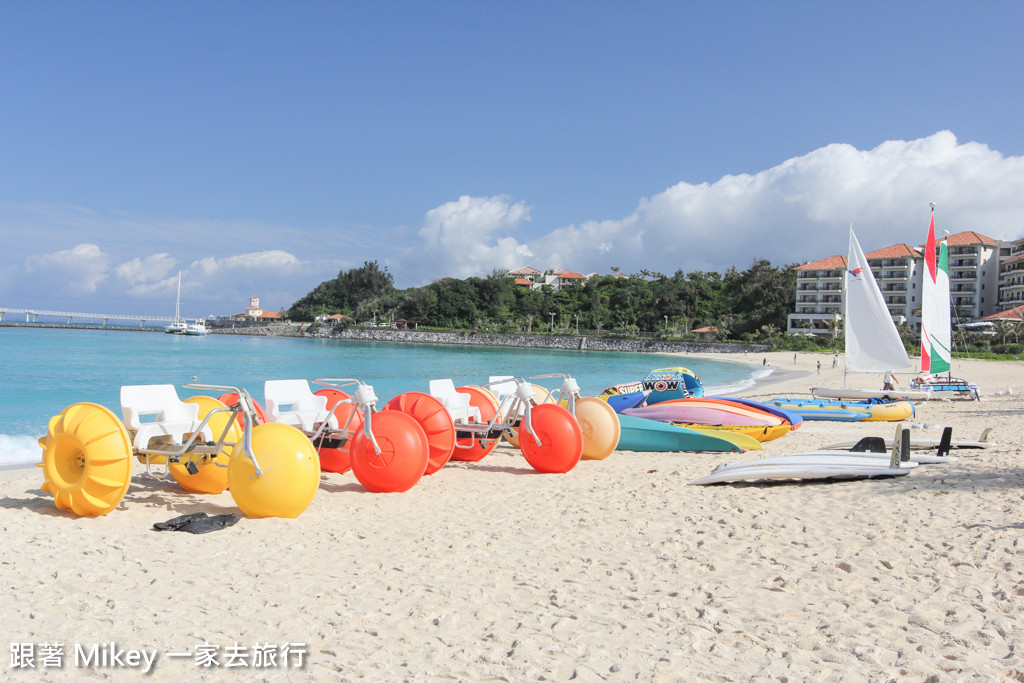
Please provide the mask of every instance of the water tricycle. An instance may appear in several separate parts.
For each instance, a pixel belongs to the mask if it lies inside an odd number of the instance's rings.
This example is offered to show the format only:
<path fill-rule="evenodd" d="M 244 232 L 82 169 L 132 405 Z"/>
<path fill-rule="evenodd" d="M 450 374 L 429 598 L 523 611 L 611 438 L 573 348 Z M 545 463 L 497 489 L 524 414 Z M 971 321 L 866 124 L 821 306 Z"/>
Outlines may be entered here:
<path fill-rule="evenodd" d="M 554 406 L 564 409 L 558 412 L 544 407 L 541 412 L 551 414 L 555 420 L 565 420 L 564 412 L 573 419 L 579 428 L 582 439 L 582 450 L 579 459 L 601 460 L 609 456 L 618 446 L 620 426 L 614 411 L 605 401 L 594 397 L 581 397 L 578 385 L 570 375 L 562 373 L 529 376 L 530 380 L 557 378 L 563 380 L 557 388 L 550 390 L 536 383 L 528 383 L 526 379 L 509 376 L 491 376 L 488 385 L 483 385 L 501 406 L 499 412 L 507 415 L 508 426 L 505 430 L 504 437 L 510 444 L 526 452 L 520 442 L 520 427 L 526 416 L 525 412 L 528 407 L 532 411 L 541 406 Z"/>
<path fill-rule="evenodd" d="M 219 493 L 228 488 L 241 511 L 251 517 L 296 517 L 309 506 L 319 486 L 320 462 L 310 441 L 298 429 L 282 423 L 260 423 L 252 397 L 241 387 L 187 383 L 185 388 L 216 392 L 235 392 L 238 401 L 231 407 L 210 396 L 196 396 L 181 402 L 172 384 L 121 387 L 122 422 L 109 408 L 93 403 L 75 403 L 50 419 L 47 434 L 38 441 L 42 448 L 43 490 L 53 494 L 57 508 L 83 516 L 98 516 L 110 513 L 124 498 L 132 477 L 132 455 L 146 466 L 145 475 L 160 479 L 171 476 L 190 492 Z"/>

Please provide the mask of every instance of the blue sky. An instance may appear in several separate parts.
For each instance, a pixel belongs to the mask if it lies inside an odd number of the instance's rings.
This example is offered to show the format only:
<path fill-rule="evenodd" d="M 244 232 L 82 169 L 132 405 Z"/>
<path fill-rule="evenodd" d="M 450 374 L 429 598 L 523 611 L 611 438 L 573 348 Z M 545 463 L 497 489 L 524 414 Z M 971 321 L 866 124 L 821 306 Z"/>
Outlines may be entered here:
<path fill-rule="evenodd" d="M 1002 240 L 1024 236 L 1024 89 L 1023 4 L 1018 2 L 233 2 L 0 2 L 0 233 L 0 307 L 119 313 L 172 314 L 177 272 L 183 270 L 183 313 L 200 316 L 238 312 L 257 293 L 267 308 L 282 308 L 339 271 L 376 258 L 407 288 L 445 276 L 487 275 L 495 267 L 563 267 L 580 272 L 721 270 L 765 257 L 780 266 L 844 252 L 851 222 L 865 250 L 924 239 L 932 200 L 940 230 L 974 230 Z"/>

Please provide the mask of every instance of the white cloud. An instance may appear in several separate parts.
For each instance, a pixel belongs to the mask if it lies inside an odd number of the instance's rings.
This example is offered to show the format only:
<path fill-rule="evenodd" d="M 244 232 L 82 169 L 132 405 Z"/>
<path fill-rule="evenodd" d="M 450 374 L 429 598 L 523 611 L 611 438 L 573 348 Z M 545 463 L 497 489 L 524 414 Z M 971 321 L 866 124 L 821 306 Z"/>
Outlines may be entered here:
<path fill-rule="evenodd" d="M 148 285 L 167 277 L 168 273 L 175 267 L 176 260 L 167 253 L 159 253 L 142 258 L 136 257 L 120 264 L 115 268 L 115 272 L 118 277 L 126 281 L 129 286 Z"/>
<path fill-rule="evenodd" d="M 47 254 L 38 254 L 28 258 L 25 267 L 27 273 L 54 279 L 61 283 L 59 290 L 61 294 L 72 296 L 95 293 L 99 284 L 108 277 L 111 257 L 103 252 L 98 245 L 82 243 L 69 249 Z"/>
<path fill-rule="evenodd" d="M 515 231 L 522 223 L 530 220 L 530 208 L 523 202 L 511 203 L 509 196 L 502 195 L 491 197 L 462 196 L 456 201 L 449 202 L 428 211 L 412 245 L 398 258 L 393 271 L 405 281 L 426 281 L 445 276 L 461 278 L 489 273 L 493 268 L 514 268 L 533 255 L 529 248 L 505 233 Z"/>
<path fill-rule="evenodd" d="M 712 183 L 679 183 L 638 203 L 636 210 L 623 218 L 588 222 L 559 228 L 523 243 L 506 235 L 529 215 L 522 203 L 511 204 L 508 197 L 477 198 L 463 197 L 429 212 L 415 244 L 405 253 L 403 268 L 412 265 L 421 283 L 445 275 L 460 277 L 485 274 L 495 267 L 515 267 L 528 263 L 539 268 L 563 267 L 580 272 L 609 272 L 611 265 L 632 273 L 644 269 L 665 272 L 746 268 L 758 257 L 780 266 L 846 253 L 848 225 L 852 224 L 866 251 L 904 242 L 916 245 L 924 241 L 931 202 L 937 202 L 937 227 L 953 233 L 971 229 L 1000 240 L 1024 237 L 1024 157 L 1006 157 L 978 142 L 959 143 L 949 130 L 928 137 L 909 141 L 888 141 L 868 151 L 845 144 L 831 144 L 758 173 L 726 176 Z"/>

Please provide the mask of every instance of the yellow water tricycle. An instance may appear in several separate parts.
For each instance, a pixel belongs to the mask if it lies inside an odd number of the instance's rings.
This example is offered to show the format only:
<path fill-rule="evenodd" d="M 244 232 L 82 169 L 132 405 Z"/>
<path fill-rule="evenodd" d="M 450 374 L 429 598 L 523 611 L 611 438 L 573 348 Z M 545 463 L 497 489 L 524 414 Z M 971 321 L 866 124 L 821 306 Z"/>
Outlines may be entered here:
<path fill-rule="evenodd" d="M 127 386 L 121 387 L 122 420 L 106 407 L 93 403 L 75 403 L 50 419 L 46 436 L 39 439 L 45 480 L 42 489 L 53 494 L 56 506 L 82 516 L 107 515 L 122 501 L 132 478 L 133 456 L 146 466 L 145 475 L 162 479 L 170 475 L 190 492 L 219 493 L 228 488 L 241 511 L 251 517 L 296 517 L 310 504 L 319 486 L 320 468 L 317 453 L 306 436 L 290 425 L 261 422 L 249 392 L 239 387 L 186 383 L 185 388 L 216 392 L 235 392 L 239 400 L 232 407 L 206 395 L 180 401 L 172 384 Z"/>

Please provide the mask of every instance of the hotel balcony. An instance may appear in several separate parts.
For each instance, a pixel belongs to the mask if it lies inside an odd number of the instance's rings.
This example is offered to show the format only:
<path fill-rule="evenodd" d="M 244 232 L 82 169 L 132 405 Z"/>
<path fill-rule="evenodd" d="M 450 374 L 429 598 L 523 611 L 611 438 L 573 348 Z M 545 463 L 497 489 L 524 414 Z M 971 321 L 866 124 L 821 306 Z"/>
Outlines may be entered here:
<path fill-rule="evenodd" d="M 951 257 L 949 264 L 949 268 L 977 268 L 978 264 L 977 259 L 952 259 Z"/>

